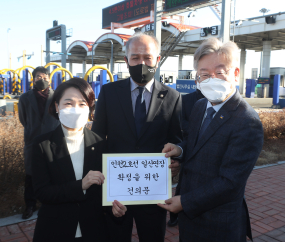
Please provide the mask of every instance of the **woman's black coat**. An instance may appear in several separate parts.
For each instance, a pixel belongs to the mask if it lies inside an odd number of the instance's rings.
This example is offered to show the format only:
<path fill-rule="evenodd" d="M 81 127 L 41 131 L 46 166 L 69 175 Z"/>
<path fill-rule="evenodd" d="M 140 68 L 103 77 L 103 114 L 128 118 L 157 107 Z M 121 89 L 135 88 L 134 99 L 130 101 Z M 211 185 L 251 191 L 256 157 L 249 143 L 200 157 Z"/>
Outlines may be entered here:
<path fill-rule="evenodd" d="M 82 186 L 82 180 L 76 180 L 75 174 L 61 125 L 59 125 L 55 130 L 46 134 L 40 136 L 34 141 L 33 152 L 32 169 L 33 183 L 36 196 L 42 204 L 39 211 L 34 236 L 34 242 L 55 242 L 72 241 L 74 240 L 78 222 L 80 223 L 81 232 L 86 241 L 106 241 L 104 237 L 106 235 L 104 223 L 104 214 L 102 208 L 102 187 L 97 185 L 93 185 L 83 193 Z M 83 179 L 90 170 L 97 171 L 102 171 L 102 155 L 105 145 L 101 138 L 91 131 L 84 127 L 84 158 Z"/>

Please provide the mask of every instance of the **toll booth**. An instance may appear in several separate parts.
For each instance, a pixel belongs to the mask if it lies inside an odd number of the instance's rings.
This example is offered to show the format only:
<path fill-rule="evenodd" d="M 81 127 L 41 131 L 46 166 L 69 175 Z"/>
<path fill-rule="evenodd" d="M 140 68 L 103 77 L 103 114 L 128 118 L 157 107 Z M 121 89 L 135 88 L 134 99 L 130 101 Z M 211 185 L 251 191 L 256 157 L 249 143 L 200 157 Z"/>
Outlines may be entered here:
<path fill-rule="evenodd" d="M 178 78 L 176 81 L 176 90 L 181 93 L 184 94 L 191 93 L 196 91 L 196 85 L 195 81 L 196 71 L 192 70 L 179 70 L 178 73 Z"/>
<path fill-rule="evenodd" d="M 196 72 L 197 71 L 191 70 L 179 70 L 178 73 L 178 79 L 182 79 L 181 80 L 185 79 L 189 80 L 187 79 L 195 80 Z"/>
<path fill-rule="evenodd" d="M 122 80 L 127 78 L 131 76 L 130 75 L 129 72 L 118 72 L 118 80 Z"/>
<path fill-rule="evenodd" d="M 275 75 L 280 75 L 280 83 L 279 92 L 279 96 L 285 96 L 285 79 L 284 81 L 285 73 L 285 68 L 283 67 L 273 67 L 271 68 L 270 69 L 270 87 L 273 91 L 273 87 L 274 79 Z M 270 96 L 270 93 L 269 94 Z"/>

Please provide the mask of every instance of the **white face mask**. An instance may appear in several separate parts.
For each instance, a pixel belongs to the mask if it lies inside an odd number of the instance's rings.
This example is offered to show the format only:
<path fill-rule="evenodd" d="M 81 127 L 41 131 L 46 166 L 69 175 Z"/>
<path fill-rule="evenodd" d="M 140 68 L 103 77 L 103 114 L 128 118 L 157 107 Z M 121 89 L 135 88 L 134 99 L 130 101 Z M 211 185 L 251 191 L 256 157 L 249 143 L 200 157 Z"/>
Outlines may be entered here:
<path fill-rule="evenodd" d="M 78 129 L 84 127 L 88 121 L 89 113 L 89 108 L 77 108 L 71 107 L 73 108 L 66 108 L 59 110 L 59 119 L 61 123 L 65 126 L 69 128 Z"/>
<path fill-rule="evenodd" d="M 231 83 L 228 82 L 224 80 L 216 78 L 209 78 L 199 83 L 200 89 L 203 95 L 212 103 L 218 103 L 223 102 L 230 93 L 232 91 L 231 88 Z"/>

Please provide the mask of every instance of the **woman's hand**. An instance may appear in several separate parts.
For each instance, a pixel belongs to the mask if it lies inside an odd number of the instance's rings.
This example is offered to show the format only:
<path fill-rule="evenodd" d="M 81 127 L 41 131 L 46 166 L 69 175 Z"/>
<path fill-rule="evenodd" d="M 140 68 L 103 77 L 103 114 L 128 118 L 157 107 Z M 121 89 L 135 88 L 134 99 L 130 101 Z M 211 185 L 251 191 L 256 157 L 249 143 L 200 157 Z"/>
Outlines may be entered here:
<path fill-rule="evenodd" d="M 87 190 L 91 185 L 95 184 L 100 185 L 104 183 L 105 178 L 103 174 L 99 171 L 94 171 L 90 170 L 86 176 L 82 179 L 82 188 L 83 190 Z"/>
<path fill-rule="evenodd" d="M 116 200 L 114 200 L 112 210 L 114 216 L 117 217 L 122 217 L 124 214 L 125 216 L 125 214 L 127 210 L 126 206 L 122 205 L 121 203 Z"/>

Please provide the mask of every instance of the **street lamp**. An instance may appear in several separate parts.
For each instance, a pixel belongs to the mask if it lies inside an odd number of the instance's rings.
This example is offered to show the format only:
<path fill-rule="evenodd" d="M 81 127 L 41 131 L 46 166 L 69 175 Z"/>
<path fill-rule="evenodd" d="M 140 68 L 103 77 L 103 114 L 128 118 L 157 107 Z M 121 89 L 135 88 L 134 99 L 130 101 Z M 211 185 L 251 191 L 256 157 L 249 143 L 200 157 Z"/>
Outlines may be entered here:
<path fill-rule="evenodd" d="M 261 9 L 258 11 L 264 14 L 263 15 L 271 10 L 264 8 Z"/>

